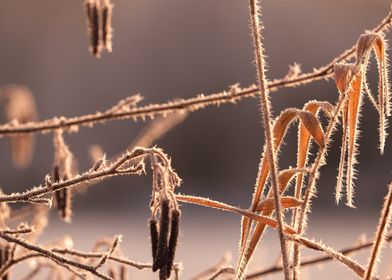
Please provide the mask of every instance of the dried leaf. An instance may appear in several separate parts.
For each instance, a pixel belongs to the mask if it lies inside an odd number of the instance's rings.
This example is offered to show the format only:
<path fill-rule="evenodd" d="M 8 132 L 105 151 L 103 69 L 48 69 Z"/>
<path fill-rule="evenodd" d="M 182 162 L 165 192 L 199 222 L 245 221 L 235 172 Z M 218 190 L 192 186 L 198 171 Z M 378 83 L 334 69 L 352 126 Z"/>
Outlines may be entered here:
<path fill-rule="evenodd" d="M 275 122 L 273 127 L 274 131 L 275 140 L 274 142 L 276 150 L 279 150 L 280 145 L 290 124 L 299 117 L 305 128 L 311 136 L 317 138 L 316 143 L 324 145 L 324 134 L 320 123 L 314 114 L 293 108 L 289 108 L 282 112 Z M 246 241 L 249 237 L 252 223 L 245 217 L 242 222 L 241 228 L 240 249 L 241 247 L 240 268 L 238 269 L 244 270 L 261 236 L 265 229 L 265 225 L 257 224 L 252 236 L 247 245 Z M 251 209 L 252 213 L 256 211 L 269 174 L 269 164 L 268 159 L 264 156 L 259 173 L 257 186 L 253 197 Z M 285 175 L 289 175 L 290 180 L 292 176 L 298 172 L 298 170 L 291 170 Z M 280 187 L 282 194 L 288 183 L 280 183 Z M 262 214 L 267 216 L 272 214 L 272 211 L 263 211 Z M 272 191 L 270 190 L 266 198 L 272 198 Z M 282 178 L 280 174 L 279 182 Z"/>
<path fill-rule="evenodd" d="M 348 100 L 346 100 L 344 106 L 343 104 L 342 127 L 343 125 L 342 143 L 340 161 L 338 171 L 337 181 L 335 193 L 335 198 L 336 204 L 338 204 L 341 198 L 341 194 L 343 186 L 343 177 L 345 173 L 346 159 L 347 150 L 348 132 Z"/>
<path fill-rule="evenodd" d="M 278 228 L 277 221 L 271 218 L 264 216 L 255 214 L 227 204 L 209 199 L 209 198 L 198 197 L 194 196 L 180 195 L 176 195 L 176 199 L 183 202 L 190 203 L 206 207 L 213 208 L 235 213 L 240 214 L 249 218 L 257 221 L 261 224 L 268 225 L 274 228 Z M 289 234 L 295 234 L 295 231 L 289 226 L 285 225 L 285 232 Z"/>
<path fill-rule="evenodd" d="M 334 65 L 334 72 L 335 82 L 338 89 L 341 94 L 343 94 L 348 90 L 350 81 L 353 75 L 356 71 L 356 66 L 352 64 L 339 63 Z"/>
<path fill-rule="evenodd" d="M 311 135 L 305 125 L 301 122 L 299 126 L 298 133 L 298 139 L 297 162 L 297 168 L 304 168 L 307 163 L 310 145 L 310 137 Z M 303 110 L 311 113 L 317 117 L 320 110 L 322 110 L 327 116 L 331 116 L 334 109 L 333 105 L 328 102 L 318 101 L 314 100 L 309 102 L 305 104 Z M 301 192 L 303 181 L 303 174 L 299 173 L 296 179 L 295 196 L 298 200 L 301 196 Z"/>
<path fill-rule="evenodd" d="M 362 71 L 358 71 L 353 80 L 350 91 L 349 95 L 348 110 L 348 145 L 347 174 L 346 183 L 347 191 L 347 205 L 353 208 L 353 198 L 354 194 L 353 185 L 353 181 L 355 174 L 354 166 L 357 162 L 356 159 L 357 149 L 358 127 L 360 111 L 361 104 L 362 80 Z"/>
<path fill-rule="evenodd" d="M 290 196 L 282 196 L 281 199 L 281 203 L 283 208 L 293 208 L 298 207 L 302 205 L 302 201 L 297 199 L 297 198 Z M 259 203 L 258 208 L 257 206 L 257 211 L 274 211 L 275 209 L 275 202 L 273 198 L 268 198 L 270 199 L 266 199 Z"/>
<path fill-rule="evenodd" d="M 379 112 L 379 117 L 380 151 L 383 155 L 385 145 L 385 141 L 387 134 L 385 130 L 387 126 L 387 121 L 386 117 L 391 115 L 390 98 L 387 61 L 386 46 L 386 41 L 380 34 L 374 33 L 360 35 L 357 45 L 357 64 L 362 66 L 363 76 L 363 82 L 365 90 L 370 99 Z M 378 105 L 375 100 L 368 87 L 366 79 L 366 72 L 369 62 L 370 55 L 373 49 L 377 62 L 379 74 L 378 93 Z"/>
<path fill-rule="evenodd" d="M 325 145 L 324 132 L 320 123 L 316 116 L 313 113 L 305 111 L 299 111 L 298 114 L 300 118 L 302 123 L 308 131 L 319 146 L 322 149 Z"/>

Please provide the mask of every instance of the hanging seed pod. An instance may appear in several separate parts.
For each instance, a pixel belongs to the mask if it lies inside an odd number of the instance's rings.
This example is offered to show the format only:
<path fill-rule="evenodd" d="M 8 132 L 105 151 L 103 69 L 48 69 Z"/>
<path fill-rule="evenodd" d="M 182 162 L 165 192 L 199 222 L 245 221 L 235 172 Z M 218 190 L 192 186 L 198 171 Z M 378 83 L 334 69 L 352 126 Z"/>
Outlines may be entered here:
<path fill-rule="evenodd" d="M 113 33 L 112 24 L 112 14 L 113 6 L 110 2 L 110 0 L 105 0 L 104 4 L 102 7 L 102 39 L 103 45 L 110 54 L 112 51 L 112 31 Z"/>
<path fill-rule="evenodd" d="M 100 30 L 100 5 L 98 0 L 87 0 L 85 4 L 85 6 L 87 21 L 88 32 L 90 39 L 90 50 L 95 57 L 99 58 L 100 56 L 101 49 Z"/>
<path fill-rule="evenodd" d="M 159 229 L 159 235 L 157 247 L 156 257 L 154 262 L 156 266 L 153 266 L 153 271 L 154 271 L 158 270 L 156 269 L 165 270 L 164 267 L 166 267 L 167 245 L 168 236 L 170 223 L 169 216 L 170 209 L 169 204 L 169 200 L 165 199 L 161 201 L 161 213 Z M 166 270 L 164 274 L 166 277 Z"/>
<path fill-rule="evenodd" d="M 170 236 L 168 245 L 167 256 L 167 263 L 166 267 L 167 273 L 167 278 L 170 278 L 171 271 L 173 266 L 176 249 L 179 231 L 180 211 L 176 209 L 175 208 L 172 212 L 171 219 L 171 225 Z"/>

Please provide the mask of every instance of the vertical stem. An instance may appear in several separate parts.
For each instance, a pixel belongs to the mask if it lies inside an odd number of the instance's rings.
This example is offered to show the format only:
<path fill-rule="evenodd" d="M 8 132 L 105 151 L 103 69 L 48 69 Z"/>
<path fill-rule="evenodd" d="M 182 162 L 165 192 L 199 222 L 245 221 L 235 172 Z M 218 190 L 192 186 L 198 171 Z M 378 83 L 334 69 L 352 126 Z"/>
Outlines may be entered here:
<path fill-rule="evenodd" d="M 284 270 L 285 279 L 290 280 L 290 274 L 287 250 L 286 241 L 284 234 L 284 216 L 282 210 L 278 182 L 278 174 L 275 151 L 273 147 L 273 142 L 274 138 L 271 123 L 271 118 L 269 98 L 267 83 L 265 75 L 265 65 L 263 53 L 263 46 L 261 40 L 261 36 L 260 32 L 262 28 L 261 22 L 259 22 L 258 9 L 258 0 L 250 0 L 249 4 L 250 6 L 250 11 L 251 23 L 254 45 L 256 61 L 258 81 L 259 85 L 262 116 L 264 127 L 267 149 L 267 154 L 269 161 L 270 169 L 270 173 L 274 196 L 279 230 L 279 234 Z"/>

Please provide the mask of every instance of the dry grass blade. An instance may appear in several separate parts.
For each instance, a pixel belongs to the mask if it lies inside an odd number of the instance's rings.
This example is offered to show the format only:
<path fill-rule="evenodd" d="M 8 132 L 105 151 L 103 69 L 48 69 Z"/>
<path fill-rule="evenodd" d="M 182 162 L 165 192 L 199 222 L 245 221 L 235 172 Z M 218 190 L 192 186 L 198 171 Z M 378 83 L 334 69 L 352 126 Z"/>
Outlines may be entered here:
<path fill-rule="evenodd" d="M 348 109 L 348 137 L 347 141 L 348 146 L 347 151 L 347 176 L 346 180 L 347 194 L 347 200 L 346 204 L 351 207 L 354 207 L 353 203 L 354 189 L 354 185 L 353 181 L 355 173 L 354 165 L 358 162 L 356 161 L 357 149 L 358 127 L 361 104 L 362 80 L 362 71 L 359 70 L 355 75 L 349 92 Z"/>
<path fill-rule="evenodd" d="M 388 193 L 385 198 L 384 206 L 381 213 L 379 222 L 377 232 L 375 236 L 373 248 L 370 257 L 368 267 L 365 274 L 364 279 L 368 280 L 373 278 L 374 271 L 376 270 L 376 266 L 380 261 L 380 256 L 381 250 L 387 238 L 386 235 L 391 222 L 392 214 L 392 184 L 390 184 L 388 189 Z"/>
<path fill-rule="evenodd" d="M 353 181 L 355 174 L 354 165 L 357 163 L 356 158 L 357 150 L 358 126 L 361 106 L 361 102 L 363 79 L 363 71 L 354 64 L 339 64 L 335 66 L 335 79 L 336 85 L 340 94 L 341 98 L 347 93 L 349 98 L 343 101 L 342 107 L 343 129 L 341 153 L 336 186 L 335 197 L 336 203 L 340 202 L 343 178 L 346 168 L 346 182 L 347 204 L 348 206 L 353 207 L 353 198 L 354 194 L 353 185 Z"/>
<path fill-rule="evenodd" d="M 388 77 L 388 61 L 386 51 L 387 46 L 385 40 L 382 35 L 374 33 L 362 34 L 358 40 L 356 53 L 357 63 L 361 65 L 364 73 L 363 80 L 365 90 L 374 105 L 378 109 L 379 115 L 379 123 L 380 145 L 380 151 L 383 155 L 385 145 L 387 121 L 386 117 L 390 115 L 390 97 Z M 368 87 L 366 79 L 366 72 L 369 62 L 370 55 L 373 49 L 374 51 L 377 62 L 379 74 L 378 93 L 378 104 L 374 104 L 376 103 Z"/>
<path fill-rule="evenodd" d="M 343 183 L 343 178 L 346 171 L 345 169 L 346 167 L 347 146 L 348 132 L 348 100 L 343 104 L 342 121 L 343 130 L 342 137 L 342 142 L 340 160 L 338 170 L 337 182 L 336 186 L 335 195 L 335 200 L 336 204 L 339 204 L 342 195 Z"/>
<path fill-rule="evenodd" d="M 258 221 L 261 224 L 268 225 L 274 228 L 278 228 L 277 221 L 268 217 L 250 212 L 224 203 L 212 200 L 207 198 L 192 196 L 180 195 L 176 195 L 176 200 L 180 201 L 206 207 L 213 208 L 221 210 L 239 214 L 247 217 L 252 220 Z M 286 225 L 284 229 L 286 233 L 290 234 L 294 234 L 296 232 L 290 227 Z"/>
<path fill-rule="evenodd" d="M 311 135 L 308 129 L 305 124 L 301 122 L 298 129 L 298 135 L 297 164 L 297 168 L 304 168 L 307 163 L 308 159 L 310 145 Z M 304 111 L 312 113 L 316 118 L 321 109 L 327 116 L 331 116 L 333 111 L 333 106 L 329 102 L 312 100 L 314 101 L 310 101 L 304 105 L 303 110 Z M 302 195 L 303 176 L 302 172 L 297 175 L 296 179 L 295 192 L 295 198 L 300 199 Z M 295 209 L 292 220 L 293 224 L 294 225 L 298 215 L 297 209 Z"/>

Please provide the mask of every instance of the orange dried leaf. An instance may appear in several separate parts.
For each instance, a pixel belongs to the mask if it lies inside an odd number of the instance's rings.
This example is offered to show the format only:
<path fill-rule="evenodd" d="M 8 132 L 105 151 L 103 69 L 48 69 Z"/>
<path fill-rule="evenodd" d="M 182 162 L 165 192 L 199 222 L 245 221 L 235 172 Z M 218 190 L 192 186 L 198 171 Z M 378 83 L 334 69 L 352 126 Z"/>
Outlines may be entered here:
<path fill-rule="evenodd" d="M 297 199 L 297 198 L 290 196 L 284 196 L 282 197 L 281 198 L 281 203 L 283 208 L 291 208 L 298 207 L 302 205 L 302 201 Z M 268 198 L 270 199 L 266 199 L 259 203 L 258 208 L 257 206 L 257 211 L 274 211 L 275 209 L 275 202 L 273 198 Z"/>
<path fill-rule="evenodd" d="M 355 71 L 355 65 L 351 64 L 348 64 L 340 63 L 334 65 L 334 72 L 335 82 L 338 89 L 341 94 L 345 93 L 348 89 L 350 85 L 349 84 L 352 76 Z"/>
<path fill-rule="evenodd" d="M 353 194 L 354 196 L 353 186 L 354 172 L 355 174 L 354 166 L 356 163 L 357 146 L 358 130 L 359 117 L 361 104 L 362 80 L 362 71 L 358 71 L 358 72 L 352 82 L 350 91 L 349 95 L 348 108 L 348 144 L 347 175 L 346 181 L 347 195 L 347 205 L 353 208 Z"/>
<path fill-rule="evenodd" d="M 318 145 L 322 148 L 325 146 L 325 141 L 324 132 L 320 123 L 316 116 L 313 113 L 305 111 L 299 111 L 298 114 L 300 118 L 301 122 L 309 132 Z"/>
<path fill-rule="evenodd" d="M 297 168 L 301 168 L 305 167 L 308 158 L 310 142 L 310 136 L 311 136 L 309 132 L 302 122 L 299 125 L 298 134 L 298 138 L 297 161 Z M 313 100 L 304 105 L 303 110 L 313 113 L 316 117 L 321 109 L 326 115 L 331 116 L 334 109 L 333 105 L 328 102 L 319 101 Z M 299 173 L 296 178 L 295 197 L 300 199 L 301 194 L 301 190 L 303 182 L 303 174 Z"/>
<path fill-rule="evenodd" d="M 343 126 L 342 143 L 340 161 L 338 171 L 337 181 L 335 193 L 335 198 L 336 204 L 338 204 L 341 198 L 342 186 L 343 182 L 343 178 L 345 170 L 346 160 L 347 147 L 348 131 L 348 100 L 346 100 L 344 105 L 343 106 L 343 114 L 342 119 L 343 117 L 342 126 Z"/>
<path fill-rule="evenodd" d="M 228 204 L 202 197 L 191 196 L 183 195 L 176 195 L 176 200 L 184 202 L 194 204 L 206 207 L 213 208 L 221 210 L 239 214 L 247 217 L 253 220 L 255 220 L 262 224 L 268 225 L 274 228 L 278 227 L 277 221 L 273 219 L 266 216 L 255 214 L 239 208 L 232 206 Z M 292 228 L 286 225 L 284 231 L 289 234 L 293 234 L 296 232 Z"/>
<path fill-rule="evenodd" d="M 278 152 L 281 143 L 288 128 L 291 123 L 296 117 L 298 109 L 291 108 L 283 111 L 276 119 L 273 126 L 274 140 L 274 149 Z M 263 159 L 259 169 L 258 179 L 256 185 L 252 200 L 251 211 L 255 212 L 258 204 L 264 191 L 267 179 L 270 171 L 268 159 L 265 155 Z M 241 226 L 240 248 L 243 248 L 249 235 L 251 224 L 251 222 L 245 218 L 244 219 Z"/>
<path fill-rule="evenodd" d="M 387 65 L 386 42 L 384 38 L 380 34 L 374 33 L 360 35 L 357 45 L 357 65 L 361 65 L 364 73 L 363 80 L 365 91 L 373 104 L 377 108 L 379 115 L 379 128 L 380 146 L 379 146 L 381 154 L 383 154 L 385 145 L 385 141 L 387 134 L 384 129 L 387 127 L 387 121 L 386 117 L 391 114 L 390 97 Z M 374 51 L 377 62 L 379 74 L 378 97 L 378 104 L 374 99 L 367 85 L 365 72 L 369 63 L 370 54 L 373 49 Z"/>

